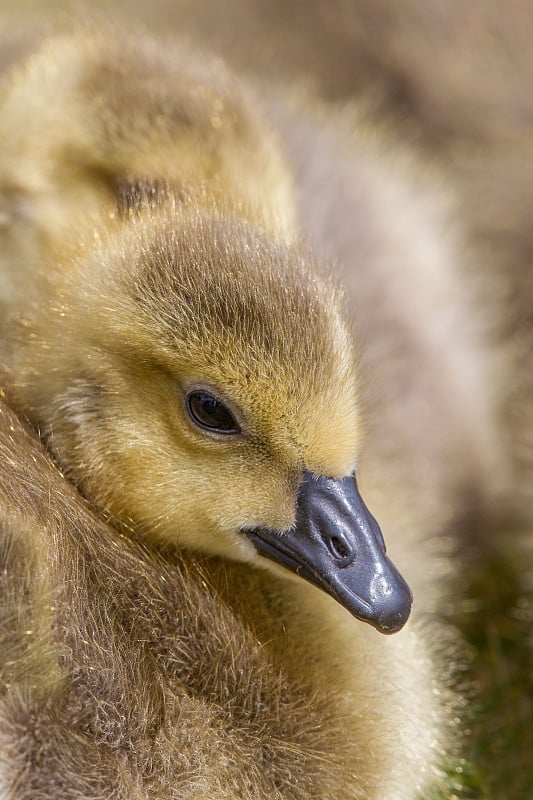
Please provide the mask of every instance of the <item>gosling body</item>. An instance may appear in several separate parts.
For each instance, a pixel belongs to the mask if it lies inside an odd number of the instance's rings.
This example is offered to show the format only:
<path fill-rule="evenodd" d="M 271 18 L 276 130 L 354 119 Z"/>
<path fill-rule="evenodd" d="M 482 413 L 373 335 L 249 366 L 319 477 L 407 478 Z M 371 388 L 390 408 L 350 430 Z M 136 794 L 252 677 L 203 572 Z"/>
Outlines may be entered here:
<path fill-rule="evenodd" d="M 95 516 L 58 471 L 37 440 L 6 406 L 2 406 L 2 581 L 2 649 L 10 657 L 2 659 L 2 700 L 0 716 L 0 768 L 2 797 L 29 800 L 45 798 L 247 798 L 327 796 L 327 792 L 351 792 L 350 775 L 355 774 L 354 755 L 340 725 L 351 725 L 350 713 L 334 690 L 318 690 L 311 680 L 284 668 L 284 657 L 259 638 L 260 620 L 252 627 L 237 598 L 219 585 L 229 581 L 223 563 L 209 562 L 181 553 L 165 558 L 111 529 Z M 284 606 L 269 580 L 264 579 L 264 602 Z M 259 587 L 254 579 L 246 588 L 255 592 Z"/>
<path fill-rule="evenodd" d="M 30 587 L 37 572 L 44 586 L 24 594 L 40 638 L 22 672 L 5 683 L 0 738 L 5 744 L 0 784 L 8 798 L 110 797 L 147 798 L 364 798 L 368 800 L 411 800 L 436 781 L 449 733 L 437 649 L 423 633 L 424 617 L 438 606 L 441 563 L 430 536 L 452 522 L 450 503 L 483 482 L 484 426 L 459 424 L 461 405 L 436 413 L 446 427 L 435 453 L 405 436 L 391 441 L 403 412 L 433 402 L 441 387 L 422 384 L 406 406 L 385 375 L 412 376 L 418 362 L 409 336 L 401 355 L 385 346 L 382 372 L 379 355 L 356 355 L 350 318 L 334 280 L 299 240 L 298 212 L 309 195 L 294 159 L 291 173 L 277 139 L 298 142 L 297 117 L 280 111 L 278 134 L 269 128 L 250 89 L 202 54 L 108 33 L 76 33 L 50 42 L 13 79 L 2 98 L 0 192 L 6 210 L 2 264 L 4 384 L 10 405 L 30 418 L 63 471 L 61 476 L 29 432 L 5 408 L 5 569 Z M 358 476 L 387 523 L 389 547 L 419 594 L 419 610 L 405 631 L 387 638 L 347 614 L 332 598 L 263 557 L 247 534 L 251 529 L 291 530 L 304 471 L 338 481 L 350 476 L 361 458 Z M 239 430 L 235 438 L 198 430 L 186 406 L 195 393 L 221 402 Z M 363 435 L 362 414 L 374 401 L 362 377 L 366 371 L 389 400 L 381 400 L 380 430 Z M 471 468 L 452 480 L 439 447 L 447 441 L 469 456 Z M 419 494 L 402 476 L 407 463 L 421 477 L 428 462 L 433 467 Z M 309 118 L 319 153 L 330 149 L 327 127 Z M 6 650 L 25 664 L 19 633 L 6 637 Z M 22 540 L 32 554 L 21 576 L 17 548 Z M 349 291 L 372 297 L 362 272 Z M 391 329 L 375 324 L 376 342 L 387 342 Z M 14 613 L 19 606 L 13 579 L 6 590 Z M 365 178 L 379 199 L 386 181 Z M 441 342 L 433 339 L 422 347 L 441 354 Z M 445 368 L 443 380 L 451 394 L 449 377 L 462 372 Z M 74 483 L 95 510 L 90 512 L 70 483 Z"/>

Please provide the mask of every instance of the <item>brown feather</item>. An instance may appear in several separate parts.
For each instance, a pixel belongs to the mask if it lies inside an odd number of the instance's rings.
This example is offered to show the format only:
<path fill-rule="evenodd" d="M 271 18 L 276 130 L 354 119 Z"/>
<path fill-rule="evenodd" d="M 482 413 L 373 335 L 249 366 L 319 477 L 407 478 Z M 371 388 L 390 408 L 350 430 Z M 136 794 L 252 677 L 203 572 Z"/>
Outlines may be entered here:
<path fill-rule="evenodd" d="M 495 457 L 490 398 L 470 406 L 469 391 L 483 396 L 486 357 L 448 267 L 456 252 L 441 197 L 418 201 L 419 186 L 432 183 L 407 153 L 394 158 L 349 111 L 330 122 L 324 109 L 272 100 L 273 130 L 251 89 L 202 53 L 129 36 L 82 32 L 51 41 L 14 77 L 2 100 L 0 194 L 13 200 L 1 265 L 5 314 L 2 347 L 8 402 L 32 421 L 62 469 L 91 505 L 90 509 L 7 407 L 3 412 L 2 506 L 5 519 L 6 617 L 23 621 L 6 627 L 5 658 L 17 665 L 2 703 L 0 785 L 11 800 L 96 797 L 163 798 L 351 798 L 408 800 L 437 780 L 449 737 L 447 678 L 441 676 L 441 652 L 448 654 L 447 633 L 428 636 L 426 624 L 442 600 L 447 540 L 435 541 L 482 492 Z M 252 523 L 283 529 L 294 522 L 296 488 L 303 467 L 341 478 L 357 464 L 367 494 L 384 522 L 390 546 L 417 590 L 418 608 L 409 629 L 390 639 L 355 621 L 317 589 L 270 569 L 237 530 Z M 191 382 L 215 386 L 243 418 L 247 436 L 224 445 L 192 430 L 182 392 Z M 330 268 L 321 267 L 310 249 L 323 250 L 327 237 L 346 282 L 350 314 Z M 446 338 L 453 328 L 462 330 L 462 353 L 448 351 Z M 364 348 L 353 342 L 353 307 Z M 298 213 L 311 244 L 300 243 Z M 363 440 L 361 419 L 375 419 Z M 37 633 L 23 638 L 27 618 Z"/>

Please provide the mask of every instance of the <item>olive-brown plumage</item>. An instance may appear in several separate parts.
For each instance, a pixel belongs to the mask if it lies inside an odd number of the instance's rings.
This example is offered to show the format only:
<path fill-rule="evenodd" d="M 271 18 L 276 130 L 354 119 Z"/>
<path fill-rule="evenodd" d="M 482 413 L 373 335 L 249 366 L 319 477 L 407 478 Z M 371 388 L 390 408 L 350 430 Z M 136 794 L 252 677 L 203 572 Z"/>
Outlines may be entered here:
<path fill-rule="evenodd" d="M 410 169 L 392 162 L 390 173 L 378 166 L 382 152 L 362 135 L 352 151 L 320 116 L 302 111 L 277 108 L 278 132 L 271 130 L 251 91 L 204 54 L 110 32 L 73 34 L 51 41 L 14 77 L 1 102 L 0 194 L 6 206 L 2 275 L 4 382 L 9 403 L 36 426 L 66 478 L 6 407 L 1 430 L 7 454 L 2 473 L 7 609 L 27 608 L 33 623 L 25 639 L 18 622 L 2 632 L 7 660 L 22 665 L 4 693 L 0 729 L 0 787 L 7 798 L 292 798 L 408 799 L 435 780 L 447 733 L 438 663 L 422 632 L 422 618 L 438 605 L 440 561 L 429 536 L 452 522 L 454 504 L 483 483 L 490 444 L 489 410 L 461 404 L 483 376 L 481 352 L 465 324 L 461 358 L 446 360 L 443 334 L 457 317 L 447 309 L 456 285 L 440 270 L 445 257 L 433 245 L 440 225 L 422 213 L 425 234 L 415 247 L 404 230 L 412 224 Z M 351 616 L 327 595 L 263 556 L 249 532 L 295 530 L 303 480 L 344 480 L 355 470 L 385 525 L 390 548 L 418 592 L 418 620 L 395 637 L 384 637 Z M 343 199 L 343 154 L 349 176 L 357 172 L 361 195 L 346 198 L 369 270 L 357 263 L 347 279 L 349 295 L 370 302 L 358 325 L 374 338 L 358 357 L 350 314 L 329 268 L 321 268 L 298 232 L 297 211 L 303 209 L 312 234 L 313 181 Z M 419 338 L 409 309 L 394 310 L 391 253 L 400 260 L 416 309 L 430 310 L 431 332 Z M 402 211 L 405 227 L 388 229 L 378 212 L 383 203 Z M 428 266 L 446 310 L 430 307 L 434 296 L 418 279 Z M 439 375 L 410 382 L 435 357 L 443 358 Z M 362 419 L 375 405 L 377 427 L 362 437 Z M 355 243 L 338 237 L 333 245 L 341 261 Z M 305 175 L 297 159 L 309 151 L 318 157 Z M 440 421 L 417 440 L 412 432 L 428 418 Z M 372 597 L 387 593 L 392 583 L 372 581 Z M 323 209 L 314 226 L 317 238 L 329 215 Z M 450 470 L 445 458 L 460 455 L 464 463 Z M 89 502 L 91 511 L 65 478 L 75 484 Z M 476 370 L 464 371 L 470 352 Z"/>

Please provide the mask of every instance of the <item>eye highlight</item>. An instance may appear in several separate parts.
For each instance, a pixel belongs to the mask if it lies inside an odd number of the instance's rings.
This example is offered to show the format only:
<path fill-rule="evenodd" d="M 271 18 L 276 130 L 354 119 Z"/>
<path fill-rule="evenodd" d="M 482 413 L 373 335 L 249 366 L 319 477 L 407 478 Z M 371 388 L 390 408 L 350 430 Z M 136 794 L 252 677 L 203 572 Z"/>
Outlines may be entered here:
<path fill-rule="evenodd" d="M 186 405 L 188 413 L 192 421 L 199 427 L 210 432 L 228 435 L 236 435 L 241 433 L 241 429 L 234 417 L 221 400 L 206 391 L 197 390 L 189 393 L 186 399 Z"/>

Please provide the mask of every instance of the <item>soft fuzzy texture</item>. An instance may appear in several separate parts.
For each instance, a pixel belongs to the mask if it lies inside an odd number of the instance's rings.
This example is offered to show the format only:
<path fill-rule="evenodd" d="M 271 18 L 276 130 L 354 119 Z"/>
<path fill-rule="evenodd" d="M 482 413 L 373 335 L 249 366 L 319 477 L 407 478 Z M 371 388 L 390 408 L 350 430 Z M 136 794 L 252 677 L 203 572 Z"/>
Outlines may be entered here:
<path fill-rule="evenodd" d="M 4 409 L 2 487 L 6 624 L 0 784 L 8 800 L 99 797 L 160 798 L 332 798 L 410 800 L 441 780 L 453 712 L 447 711 L 448 637 L 433 621 L 449 574 L 450 529 L 491 492 L 491 464 L 506 468 L 494 435 L 488 364 L 461 280 L 449 265 L 458 257 L 441 194 L 409 152 L 390 155 L 388 144 L 351 111 L 333 118 L 327 109 L 272 97 L 268 124 L 253 91 L 204 54 L 135 37 L 85 31 L 53 40 L 15 76 L 2 98 L 0 192 L 5 208 L 2 289 L 4 308 L 3 357 L 8 400 L 32 420 L 69 479 L 80 488 L 98 514 L 96 518 L 8 409 Z M 294 520 L 294 498 L 302 467 L 341 477 L 356 464 L 364 493 L 383 525 L 391 552 L 416 590 L 414 621 L 405 632 L 388 639 L 355 621 L 315 588 L 266 569 L 237 529 L 258 522 L 282 530 Z M 248 439 L 232 447 L 194 437 L 178 399 L 182 385 L 200 378 L 222 390 L 245 415 Z M 332 251 L 347 288 L 345 304 L 328 268 L 318 267 L 311 249 Z"/>

